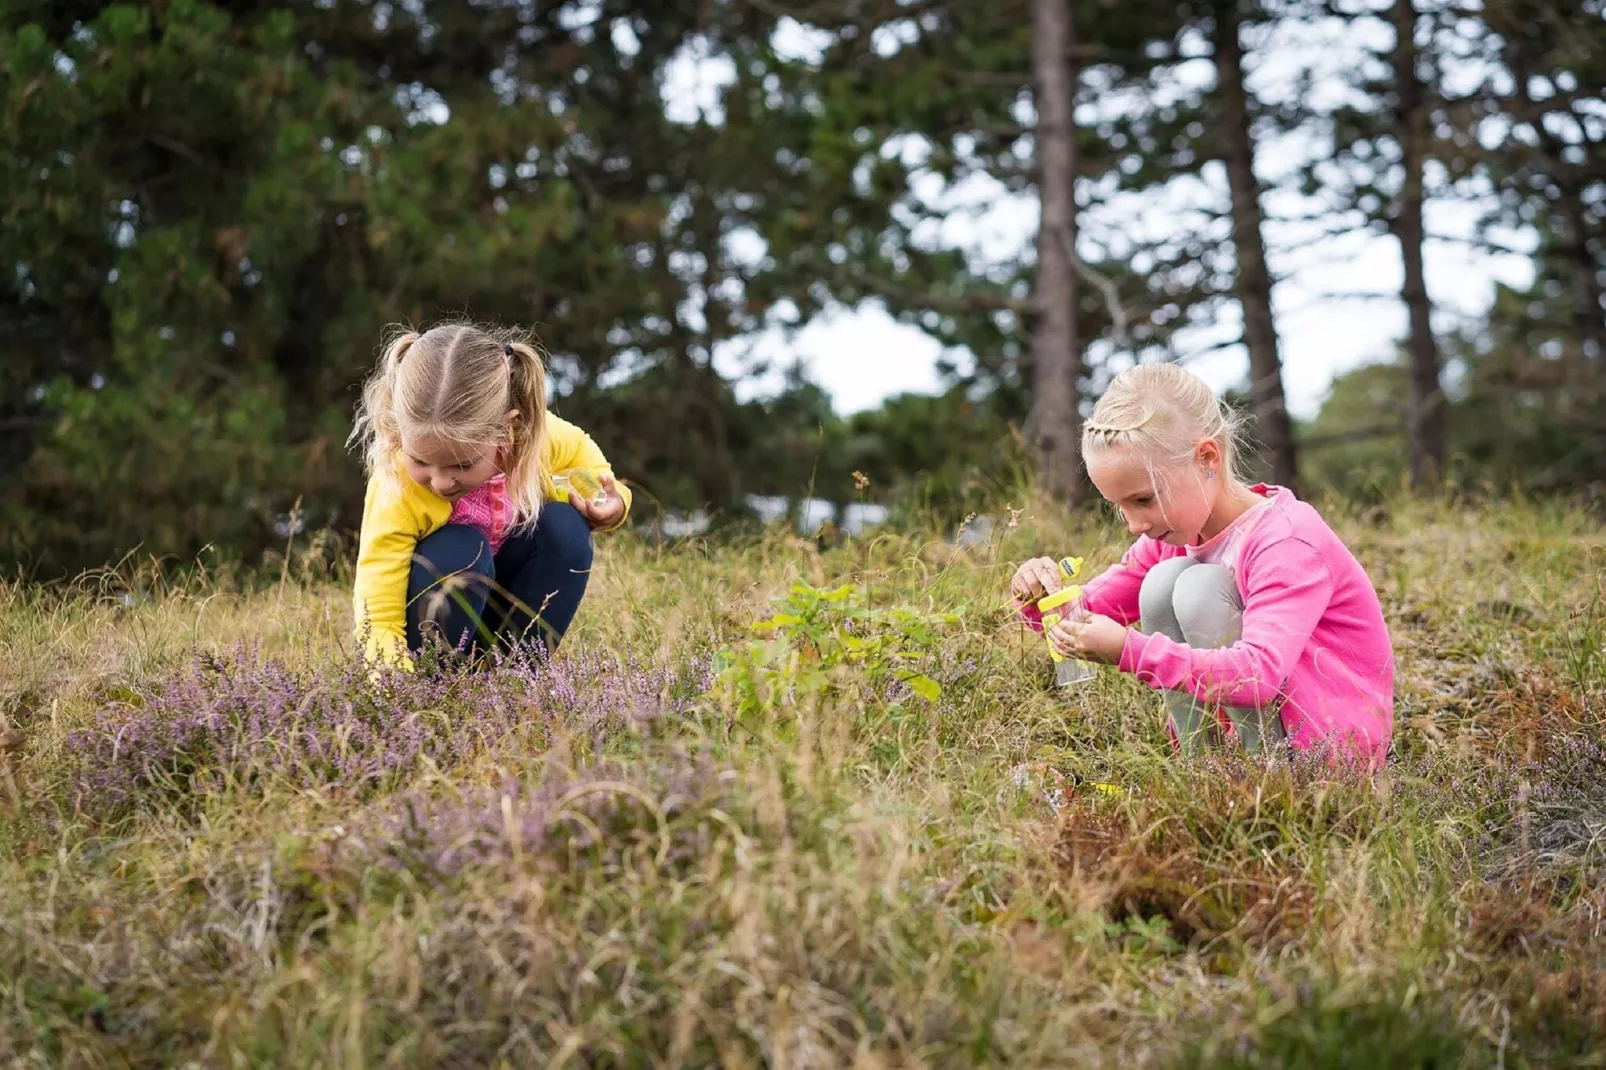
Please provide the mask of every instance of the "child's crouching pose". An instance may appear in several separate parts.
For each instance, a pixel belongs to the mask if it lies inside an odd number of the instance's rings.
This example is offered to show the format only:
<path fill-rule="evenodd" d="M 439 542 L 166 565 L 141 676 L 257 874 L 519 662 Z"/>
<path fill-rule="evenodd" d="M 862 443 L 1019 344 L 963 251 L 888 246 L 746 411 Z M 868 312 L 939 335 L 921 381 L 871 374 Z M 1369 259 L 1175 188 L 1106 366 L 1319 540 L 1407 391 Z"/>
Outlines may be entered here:
<path fill-rule="evenodd" d="M 1252 751 L 1285 741 L 1297 750 L 1325 746 L 1372 765 L 1386 756 L 1392 730 L 1393 654 L 1379 600 L 1363 569 L 1315 509 L 1284 488 L 1245 484 L 1233 471 L 1235 421 L 1202 380 L 1174 364 L 1142 364 L 1115 378 L 1084 427 L 1082 447 L 1088 475 L 1103 496 L 1118 507 L 1137 540 L 1120 562 L 1086 585 L 1080 607 L 1049 631 L 1056 648 L 1068 656 L 1111 663 L 1165 693 L 1169 734 L 1185 755 L 1230 736 Z M 1059 572 L 1051 558 L 1025 562 L 1014 575 L 1013 591 L 1022 605 L 1060 587 Z"/>
<path fill-rule="evenodd" d="M 614 529 L 626 519 L 629 491 L 614 482 L 605 457 L 586 433 L 546 411 L 546 370 L 532 345 L 466 324 L 452 324 L 400 335 L 390 342 L 364 390 L 351 440 L 362 445 L 369 474 L 354 589 L 355 623 L 371 660 L 407 668 L 432 634 L 453 649 L 484 648 L 491 639 L 506 650 L 523 639 L 539 637 L 550 650 L 567 630 L 584 594 L 592 561 L 592 529 Z M 577 468 L 594 472 L 602 490 L 588 499 L 559 488 L 553 477 Z"/>

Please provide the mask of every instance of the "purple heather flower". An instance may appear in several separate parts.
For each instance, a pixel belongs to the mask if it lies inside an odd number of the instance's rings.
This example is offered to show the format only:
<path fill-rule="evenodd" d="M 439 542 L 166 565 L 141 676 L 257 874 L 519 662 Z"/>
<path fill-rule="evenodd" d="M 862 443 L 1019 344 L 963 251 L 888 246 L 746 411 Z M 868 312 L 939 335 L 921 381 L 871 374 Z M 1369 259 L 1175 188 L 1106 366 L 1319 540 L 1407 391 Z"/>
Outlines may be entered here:
<path fill-rule="evenodd" d="M 676 666 L 648 666 L 598 652 L 509 658 L 489 672 L 457 669 L 434 675 L 386 672 L 374 683 L 362 662 L 296 669 L 244 646 L 222 655 L 198 654 L 130 702 L 111 702 L 98 711 L 95 727 L 74 732 L 66 739 L 73 799 L 80 812 L 111 814 L 151 794 L 170 798 L 212 793 L 264 778 L 299 786 L 339 783 L 360 793 L 395 786 L 426 758 L 443 768 L 515 736 L 544 743 L 554 727 L 585 731 L 602 737 L 687 713 L 707 686 L 709 668 L 704 657 Z"/>

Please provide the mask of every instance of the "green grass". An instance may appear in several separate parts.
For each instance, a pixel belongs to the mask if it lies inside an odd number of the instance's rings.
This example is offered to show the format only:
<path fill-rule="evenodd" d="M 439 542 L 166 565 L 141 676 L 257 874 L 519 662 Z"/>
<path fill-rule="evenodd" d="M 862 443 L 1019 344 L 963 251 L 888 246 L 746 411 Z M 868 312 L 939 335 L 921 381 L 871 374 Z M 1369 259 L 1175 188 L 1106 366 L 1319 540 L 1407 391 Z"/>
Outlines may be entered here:
<path fill-rule="evenodd" d="M 577 690 L 565 698 L 538 672 L 452 677 L 437 686 L 374 685 L 349 669 L 348 594 L 319 548 L 299 549 L 261 585 L 129 567 L 58 591 L 0 585 L 0 728 L 23 735 L 0 780 L 0 1049 L 18 1066 L 1066 1066 L 1599 1066 L 1606 1059 L 1606 759 L 1601 748 L 1606 679 L 1606 541 L 1597 518 L 1562 506 L 1399 502 L 1365 512 L 1328 511 L 1379 587 L 1398 653 L 1395 761 L 1366 784 L 1227 756 L 1187 766 L 1168 752 L 1155 695 L 1112 672 L 1073 694 L 1056 693 L 1046 652 L 1000 612 L 1012 563 L 1039 552 L 1078 552 L 1102 567 L 1125 542 L 1113 525 L 1032 509 L 988 546 L 957 549 L 937 530 L 823 548 L 776 531 L 737 545 L 608 543 L 558 668 Z M 249 720 L 282 693 L 314 736 L 318 708 L 379 726 L 421 724 L 423 748 L 383 776 L 360 782 Z M 175 717 L 174 672 L 203 704 L 232 688 L 228 717 L 162 760 L 125 726 Z M 753 632 L 797 581 L 807 585 L 772 630 Z M 859 588 L 836 603 L 815 595 L 850 582 Z M 89 790 L 121 776 L 128 798 Z"/>

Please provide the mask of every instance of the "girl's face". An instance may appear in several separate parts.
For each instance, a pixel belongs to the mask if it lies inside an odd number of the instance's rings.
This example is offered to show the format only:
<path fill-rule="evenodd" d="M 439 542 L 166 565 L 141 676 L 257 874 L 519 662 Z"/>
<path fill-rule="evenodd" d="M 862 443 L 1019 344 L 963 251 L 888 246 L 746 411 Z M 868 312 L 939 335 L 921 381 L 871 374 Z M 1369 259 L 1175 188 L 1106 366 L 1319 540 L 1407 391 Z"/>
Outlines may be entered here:
<path fill-rule="evenodd" d="M 1115 446 L 1091 451 L 1084 457 L 1088 476 L 1103 497 L 1120 510 L 1132 535 L 1145 535 L 1173 546 L 1195 545 L 1214 508 L 1222 478 L 1207 479 L 1206 472 L 1220 469 L 1214 442 L 1206 442 L 1187 461 L 1162 464 L 1150 460 L 1131 447 Z"/>
<path fill-rule="evenodd" d="M 498 462 L 501 443 L 493 441 L 477 445 L 467 445 L 429 435 L 403 436 L 402 443 L 404 461 L 409 477 L 448 501 L 455 501 L 496 476 L 500 470 Z"/>

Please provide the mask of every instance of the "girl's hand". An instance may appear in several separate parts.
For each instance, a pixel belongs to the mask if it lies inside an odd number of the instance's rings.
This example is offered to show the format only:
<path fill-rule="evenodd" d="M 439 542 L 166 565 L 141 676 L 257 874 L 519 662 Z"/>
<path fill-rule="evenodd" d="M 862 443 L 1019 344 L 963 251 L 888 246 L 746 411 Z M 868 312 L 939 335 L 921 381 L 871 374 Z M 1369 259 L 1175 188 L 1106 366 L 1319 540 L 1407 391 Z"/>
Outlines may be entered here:
<path fill-rule="evenodd" d="M 1058 563 L 1048 556 L 1029 560 L 1018 567 L 1012 579 L 1011 590 L 1018 606 L 1023 606 L 1061 588 L 1062 582 Z"/>
<path fill-rule="evenodd" d="M 581 498 L 577 492 L 570 490 L 569 503 L 585 517 L 592 530 L 610 529 L 618 525 L 625 514 L 626 504 L 616 485 L 612 475 L 602 471 L 597 477 L 606 497 L 601 503 Z"/>
<path fill-rule="evenodd" d="M 1047 632 L 1049 640 L 1056 650 L 1065 656 L 1077 659 L 1108 664 L 1118 663 L 1126 641 L 1127 628 L 1110 617 L 1082 611 L 1056 623 Z"/>

